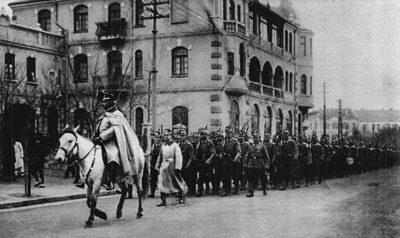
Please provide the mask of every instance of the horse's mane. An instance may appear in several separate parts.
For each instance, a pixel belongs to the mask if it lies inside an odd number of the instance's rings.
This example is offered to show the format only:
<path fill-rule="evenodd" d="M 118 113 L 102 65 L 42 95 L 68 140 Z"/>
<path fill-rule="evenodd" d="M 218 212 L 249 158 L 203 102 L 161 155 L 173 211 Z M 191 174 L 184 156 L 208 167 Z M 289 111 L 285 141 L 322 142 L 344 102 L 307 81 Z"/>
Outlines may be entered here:
<path fill-rule="evenodd" d="M 85 136 L 81 135 L 73 130 L 72 128 L 68 127 L 67 127 L 63 130 L 62 135 L 68 133 L 72 134 L 77 137 L 78 135 L 80 136 L 84 139 L 93 143 L 91 139 Z"/>

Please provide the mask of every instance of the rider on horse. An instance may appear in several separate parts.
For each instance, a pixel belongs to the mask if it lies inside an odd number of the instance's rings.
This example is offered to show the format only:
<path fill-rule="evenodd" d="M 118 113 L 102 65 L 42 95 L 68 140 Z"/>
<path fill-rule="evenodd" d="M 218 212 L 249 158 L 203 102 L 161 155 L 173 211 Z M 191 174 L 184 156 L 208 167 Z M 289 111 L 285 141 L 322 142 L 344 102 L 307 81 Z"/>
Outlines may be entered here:
<path fill-rule="evenodd" d="M 94 136 L 94 143 L 102 145 L 103 159 L 106 166 L 104 175 L 105 181 L 105 186 L 107 190 L 114 189 L 114 184 L 121 182 L 128 176 L 137 174 L 137 171 L 132 171 L 130 164 L 133 160 L 132 158 L 136 156 L 136 151 L 132 146 L 139 143 L 136 136 L 121 111 L 117 109 L 114 96 L 112 94 L 104 93 L 102 103 L 103 108 L 104 106 L 104 114 L 98 119 Z"/>

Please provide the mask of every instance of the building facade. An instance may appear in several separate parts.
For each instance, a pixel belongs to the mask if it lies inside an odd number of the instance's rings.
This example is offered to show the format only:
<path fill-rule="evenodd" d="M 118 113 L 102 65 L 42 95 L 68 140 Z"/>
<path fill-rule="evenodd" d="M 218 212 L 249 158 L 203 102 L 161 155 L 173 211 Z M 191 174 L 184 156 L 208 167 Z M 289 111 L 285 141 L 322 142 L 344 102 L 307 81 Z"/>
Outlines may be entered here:
<path fill-rule="evenodd" d="M 312 49 L 313 32 L 303 28 L 297 23 L 293 9 L 286 7 L 288 1 L 284 1 L 275 9 L 258 1 L 240 0 L 218 0 L 197 1 L 173 0 L 157 6 L 159 13 L 169 13 L 169 17 L 157 19 L 156 62 L 156 72 L 153 68 L 153 20 L 143 20 L 151 17 L 146 5 L 151 1 L 105 0 L 101 1 L 79 0 L 47 0 L 35 1 L 23 0 L 10 4 L 16 24 L 36 28 L 38 22 L 43 30 L 61 36 L 66 43 L 64 55 L 65 59 L 60 66 L 66 72 L 61 87 L 66 96 L 80 102 L 81 107 L 92 115 L 96 116 L 97 100 L 92 99 L 102 90 L 116 92 L 120 99 L 120 108 L 125 112 L 134 129 L 140 133 L 142 123 L 153 119 L 152 115 L 156 115 L 156 128 L 187 127 L 190 134 L 205 126 L 212 131 L 230 125 L 237 131 L 245 127 L 250 132 L 277 134 L 286 127 L 293 134 L 301 134 L 303 121 L 312 105 L 312 76 L 313 72 Z M 153 89 L 152 75 L 157 72 L 155 109 L 151 106 L 153 98 L 148 95 Z"/>

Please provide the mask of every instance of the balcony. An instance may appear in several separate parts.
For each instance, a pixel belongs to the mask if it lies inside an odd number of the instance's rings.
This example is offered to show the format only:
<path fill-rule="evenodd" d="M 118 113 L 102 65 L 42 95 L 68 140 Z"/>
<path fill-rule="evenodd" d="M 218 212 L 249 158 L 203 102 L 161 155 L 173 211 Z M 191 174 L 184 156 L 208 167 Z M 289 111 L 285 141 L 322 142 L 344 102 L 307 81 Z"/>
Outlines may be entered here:
<path fill-rule="evenodd" d="M 264 86 L 263 89 L 263 94 L 267 96 L 271 96 L 272 98 L 273 94 L 273 89 L 270 87 L 268 87 Z"/>
<path fill-rule="evenodd" d="M 306 107 L 310 108 L 313 107 L 313 96 L 309 95 L 297 95 L 296 98 L 296 100 L 298 104 L 298 106 L 302 107 Z"/>
<path fill-rule="evenodd" d="M 241 35 L 246 36 L 246 26 L 243 24 L 239 22 L 235 21 L 225 21 L 224 24 L 224 30 L 229 33 L 237 33 Z"/>
<path fill-rule="evenodd" d="M 109 21 L 101 22 L 96 22 L 97 28 L 96 32 L 95 33 L 99 40 L 107 40 L 120 39 L 124 39 L 127 34 L 127 23 L 125 18 L 119 18 L 117 19 L 113 19 Z"/>
<path fill-rule="evenodd" d="M 261 93 L 261 87 L 258 83 L 250 82 L 249 89 L 250 91 L 254 92 Z"/>
<path fill-rule="evenodd" d="M 284 99 L 284 95 L 283 91 L 275 89 L 274 92 L 274 94 L 275 98 L 279 98 Z"/>

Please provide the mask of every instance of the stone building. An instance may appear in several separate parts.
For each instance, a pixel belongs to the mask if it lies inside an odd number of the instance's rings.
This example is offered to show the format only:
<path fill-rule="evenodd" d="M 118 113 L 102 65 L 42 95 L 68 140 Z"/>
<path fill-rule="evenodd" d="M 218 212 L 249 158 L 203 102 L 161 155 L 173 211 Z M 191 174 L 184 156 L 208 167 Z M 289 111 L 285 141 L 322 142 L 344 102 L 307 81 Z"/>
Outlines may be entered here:
<path fill-rule="evenodd" d="M 86 0 L 18 0 L 10 4 L 16 24 L 36 29 L 38 22 L 43 30 L 58 36 L 62 35 L 65 42 L 65 60 L 58 66 L 67 71 L 60 88 L 68 97 L 80 102 L 81 108 L 95 117 L 97 107 L 96 100 L 92 100 L 101 90 L 118 92 L 120 100 L 120 107 L 126 114 L 133 127 L 140 134 L 141 124 L 152 119 L 153 114 L 157 115 L 156 129 L 186 126 L 190 134 L 203 126 L 213 130 L 230 125 L 237 131 L 242 128 L 247 128 L 249 132 L 259 131 L 274 134 L 286 127 L 292 134 L 301 132 L 304 118 L 313 105 L 312 96 L 313 73 L 312 44 L 313 32 L 304 28 L 297 23 L 296 15 L 288 0 L 284 0 L 276 9 L 254 0 L 173 0 L 157 6 L 157 11 L 170 17 L 157 19 L 157 45 L 156 58 L 157 64 L 156 107 L 150 110 L 149 84 L 153 70 L 152 37 L 153 21 L 141 18 L 151 16 L 146 5 L 150 0 L 104 0 L 100 1 Z"/>

